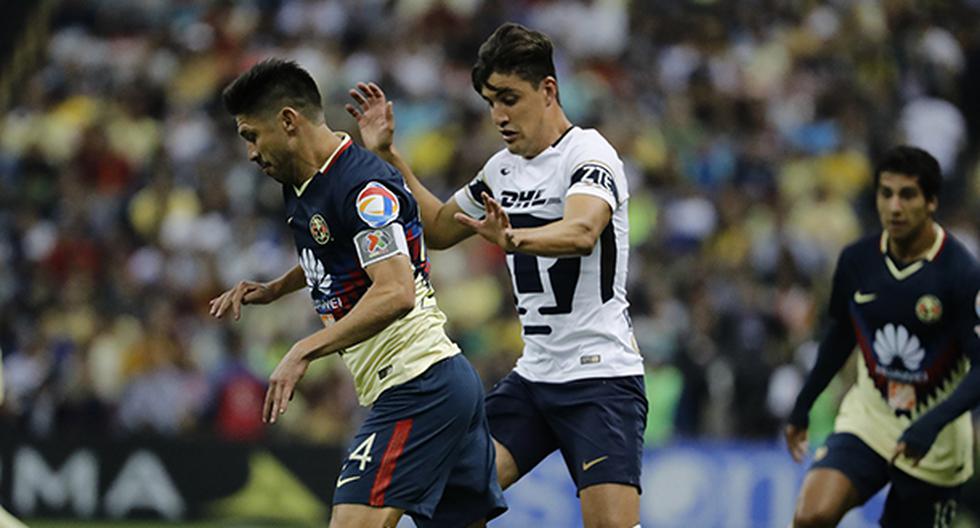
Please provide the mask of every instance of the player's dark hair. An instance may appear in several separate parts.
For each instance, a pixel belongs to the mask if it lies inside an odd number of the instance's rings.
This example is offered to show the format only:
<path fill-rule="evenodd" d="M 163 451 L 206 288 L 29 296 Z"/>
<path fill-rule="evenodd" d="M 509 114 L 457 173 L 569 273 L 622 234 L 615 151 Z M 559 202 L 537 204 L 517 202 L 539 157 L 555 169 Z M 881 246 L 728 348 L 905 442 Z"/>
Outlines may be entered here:
<path fill-rule="evenodd" d="M 931 200 L 940 194 L 942 182 L 942 175 L 939 163 L 934 157 L 924 150 L 916 147 L 902 145 L 895 147 L 888 151 L 880 161 L 875 169 L 874 178 L 874 187 L 877 191 L 880 180 L 880 175 L 884 172 L 903 174 L 916 177 L 919 185 L 926 200 Z"/>
<path fill-rule="evenodd" d="M 323 119 L 320 94 L 315 82 L 308 72 L 294 62 L 277 59 L 267 59 L 256 64 L 238 77 L 223 90 L 222 97 L 224 105 L 231 115 L 251 115 L 277 111 L 286 106 L 293 107 L 308 119 L 319 122 Z"/>
<path fill-rule="evenodd" d="M 480 47 L 477 61 L 472 70 L 471 77 L 474 89 L 480 94 L 492 73 L 515 74 L 522 79 L 531 83 L 537 88 L 542 80 L 549 76 L 557 78 L 553 58 L 553 44 L 548 36 L 515 23 L 506 23 L 497 28 L 494 32 Z"/>

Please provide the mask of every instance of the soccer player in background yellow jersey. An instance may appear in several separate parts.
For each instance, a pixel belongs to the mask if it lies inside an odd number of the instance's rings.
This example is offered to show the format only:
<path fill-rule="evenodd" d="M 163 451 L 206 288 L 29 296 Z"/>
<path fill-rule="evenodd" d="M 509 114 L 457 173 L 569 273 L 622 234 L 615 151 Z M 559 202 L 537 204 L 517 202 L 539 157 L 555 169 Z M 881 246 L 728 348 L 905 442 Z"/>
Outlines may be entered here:
<path fill-rule="evenodd" d="M 901 146 L 888 152 L 875 170 L 876 205 L 883 230 L 845 247 L 837 263 L 829 308 L 832 323 L 819 348 L 817 361 L 798 397 L 784 434 L 793 459 L 800 461 L 806 451 L 808 415 L 811 405 L 858 346 L 858 380 L 843 399 L 832 436 L 815 453 L 813 465 L 804 481 L 793 520 L 796 528 L 835 526 L 847 511 L 864 503 L 887 484 L 892 483 L 880 522 L 883 527 L 951 527 L 961 486 L 973 474 L 973 430 L 969 411 L 980 402 L 980 267 L 964 246 L 934 221 L 942 178 L 937 160 L 919 148 Z"/>

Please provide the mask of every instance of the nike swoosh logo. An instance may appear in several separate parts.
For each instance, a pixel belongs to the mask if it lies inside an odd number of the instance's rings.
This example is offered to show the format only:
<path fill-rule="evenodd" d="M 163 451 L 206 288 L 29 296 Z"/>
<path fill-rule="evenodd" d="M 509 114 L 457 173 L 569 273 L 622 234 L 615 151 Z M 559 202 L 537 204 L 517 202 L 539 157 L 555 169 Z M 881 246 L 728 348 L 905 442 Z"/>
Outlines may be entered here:
<path fill-rule="evenodd" d="M 603 456 L 590 461 L 582 463 L 582 470 L 587 471 L 594 466 L 599 463 L 607 459 L 609 456 Z"/>
<path fill-rule="evenodd" d="M 337 482 L 336 488 L 340 489 L 339 488 L 348 483 L 359 479 L 360 478 L 359 474 L 358 476 L 353 476 L 345 478 L 339 478 Z"/>
<path fill-rule="evenodd" d="M 863 293 L 859 291 L 856 291 L 853 298 L 856 304 L 864 304 L 872 301 L 876 299 L 876 294 L 872 293 Z"/>
<path fill-rule="evenodd" d="M 289 224 L 292 222 L 293 218 L 293 216 L 291 216 L 287 218 L 286 223 Z"/>

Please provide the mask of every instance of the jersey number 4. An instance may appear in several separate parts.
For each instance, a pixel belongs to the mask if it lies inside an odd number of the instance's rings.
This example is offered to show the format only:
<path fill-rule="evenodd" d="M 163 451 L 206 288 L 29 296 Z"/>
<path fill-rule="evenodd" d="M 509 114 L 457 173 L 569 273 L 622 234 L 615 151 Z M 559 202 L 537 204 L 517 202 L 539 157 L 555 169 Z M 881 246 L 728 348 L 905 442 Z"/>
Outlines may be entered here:
<path fill-rule="evenodd" d="M 539 307 L 538 312 L 543 315 L 571 314 L 574 295 L 581 275 L 582 257 L 563 257 L 558 259 L 547 270 L 552 293 L 555 301 L 554 305 Z M 539 263 L 539 257 L 524 253 L 513 253 L 513 271 L 516 289 L 518 294 L 544 293 L 545 289 L 541 279 Z M 611 220 L 600 236 L 600 282 L 601 300 L 603 304 L 613 297 L 613 284 L 616 258 L 615 237 Z M 510 215 L 511 224 L 515 227 L 537 227 L 556 221 L 542 219 L 529 215 Z M 547 335 L 551 333 L 551 327 L 547 325 L 524 325 L 524 335 Z M 526 313 L 526 308 L 518 306 L 518 311 L 521 316 Z"/>

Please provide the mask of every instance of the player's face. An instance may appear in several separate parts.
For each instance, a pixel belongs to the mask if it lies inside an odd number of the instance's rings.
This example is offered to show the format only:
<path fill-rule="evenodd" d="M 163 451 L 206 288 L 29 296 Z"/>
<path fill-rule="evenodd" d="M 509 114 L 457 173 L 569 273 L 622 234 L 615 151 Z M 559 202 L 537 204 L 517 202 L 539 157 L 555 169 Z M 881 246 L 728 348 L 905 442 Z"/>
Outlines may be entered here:
<path fill-rule="evenodd" d="M 274 117 L 264 118 L 257 116 L 238 115 L 236 119 L 239 135 L 246 141 L 248 160 L 257 163 L 264 173 L 282 183 L 292 183 L 294 179 L 292 157 L 289 153 L 287 145 L 287 137 L 281 127 L 277 126 L 277 121 Z"/>
<path fill-rule="evenodd" d="M 876 204 L 882 226 L 888 233 L 890 237 L 898 241 L 909 240 L 920 234 L 937 207 L 938 201 L 934 198 L 930 200 L 926 199 L 918 182 L 918 178 L 910 175 L 885 171 L 881 173 L 876 194 Z"/>
<path fill-rule="evenodd" d="M 493 72 L 480 92 L 482 97 L 488 102 L 493 123 L 502 137 L 511 153 L 525 157 L 534 157 L 548 147 L 548 138 L 544 137 L 545 131 L 545 110 L 554 99 L 556 86 L 550 77 L 540 83 L 537 87 L 515 74 L 504 74 Z"/>

